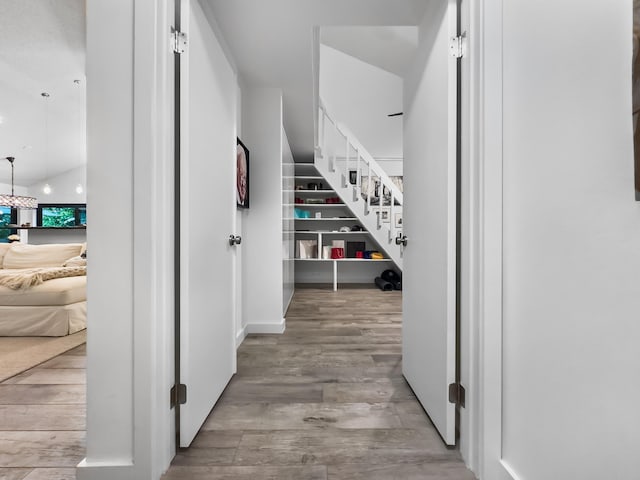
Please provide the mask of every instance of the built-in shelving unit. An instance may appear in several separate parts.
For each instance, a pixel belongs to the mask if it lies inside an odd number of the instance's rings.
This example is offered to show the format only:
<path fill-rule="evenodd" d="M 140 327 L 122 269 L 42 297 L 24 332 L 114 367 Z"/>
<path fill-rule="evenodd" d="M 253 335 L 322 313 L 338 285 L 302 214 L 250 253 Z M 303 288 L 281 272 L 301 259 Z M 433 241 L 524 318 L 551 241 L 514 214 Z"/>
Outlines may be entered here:
<path fill-rule="evenodd" d="M 338 265 L 352 265 L 349 269 L 358 268 L 356 264 L 371 265 L 376 262 L 386 266 L 392 259 L 350 258 L 333 259 L 329 258 L 323 258 L 323 248 L 332 246 L 334 240 L 345 239 L 345 255 L 347 251 L 347 241 L 358 241 L 364 244 L 364 250 L 379 251 L 370 232 L 363 229 L 355 231 L 338 231 L 342 227 L 352 227 L 356 225 L 363 228 L 358 218 L 354 216 L 349 207 L 340 200 L 339 203 L 314 203 L 324 198 L 328 199 L 337 196 L 336 191 L 330 188 L 324 177 L 318 175 L 314 164 L 296 164 L 296 174 L 294 178 L 294 190 L 285 192 L 301 200 L 313 199 L 312 203 L 294 203 L 293 208 L 307 210 L 310 214 L 311 218 L 295 218 L 296 257 L 300 256 L 298 240 L 314 240 L 317 251 L 315 258 L 296 258 L 297 269 L 296 277 L 300 276 L 298 270 L 302 269 L 302 265 L 306 265 L 302 271 L 308 273 L 314 271 L 309 269 L 318 269 L 318 276 L 327 274 L 326 267 L 320 268 L 320 265 L 332 265 L 333 289 L 337 290 L 339 274 Z M 315 218 L 316 214 L 324 215 L 319 218 Z M 314 185 L 319 188 L 307 188 Z M 333 202 L 339 201 L 334 198 Z"/>

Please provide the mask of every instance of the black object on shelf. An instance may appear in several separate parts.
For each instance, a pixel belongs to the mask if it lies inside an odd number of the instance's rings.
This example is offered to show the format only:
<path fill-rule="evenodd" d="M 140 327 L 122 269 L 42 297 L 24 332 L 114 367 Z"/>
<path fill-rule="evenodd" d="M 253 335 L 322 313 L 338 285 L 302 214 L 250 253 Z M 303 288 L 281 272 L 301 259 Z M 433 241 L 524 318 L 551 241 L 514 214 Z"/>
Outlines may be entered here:
<path fill-rule="evenodd" d="M 356 258 L 356 252 L 360 251 L 360 253 L 364 251 L 366 246 L 364 241 L 346 241 L 346 258 Z"/>

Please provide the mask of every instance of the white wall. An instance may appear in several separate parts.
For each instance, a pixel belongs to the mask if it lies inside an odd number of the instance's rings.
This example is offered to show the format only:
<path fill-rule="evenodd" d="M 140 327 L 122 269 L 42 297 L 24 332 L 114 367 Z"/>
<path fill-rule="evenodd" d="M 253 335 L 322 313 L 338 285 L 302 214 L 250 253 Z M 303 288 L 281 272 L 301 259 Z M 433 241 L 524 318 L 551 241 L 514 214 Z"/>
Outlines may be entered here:
<path fill-rule="evenodd" d="M 402 81 L 400 77 L 327 46 L 320 44 L 320 80 L 319 87 L 320 95 L 334 120 L 345 124 L 365 147 L 373 157 L 402 158 L 402 116 L 390 117 L 386 115 L 402 111 Z"/>
<path fill-rule="evenodd" d="M 242 244 L 236 248 L 234 269 L 235 281 L 235 308 L 236 330 L 236 348 L 240 345 L 246 336 L 246 325 L 243 314 L 243 248 Z M 242 133 L 242 89 L 239 82 L 236 89 L 236 129 L 238 138 L 243 138 Z M 243 221 L 247 211 L 244 209 L 237 209 L 235 220 L 235 234 L 244 239 Z"/>
<path fill-rule="evenodd" d="M 636 478 L 640 469 L 637 447 L 640 443 L 640 361 L 638 346 L 640 342 L 640 203 L 634 201 L 631 105 L 631 1 L 611 2 L 607 0 L 556 2 L 548 0 L 537 1 L 504 1 L 503 110 L 504 219 L 502 457 L 519 480 L 578 478 L 586 480 Z"/>
<path fill-rule="evenodd" d="M 283 316 L 285 315 L 293 296 L 295 287 L 295 236 L 294 209 L 295 169 L 294 160 L 286 133 L 283 125 L 281 142 L 282 144 L 282 195 L 281 199 L 282 205 L 282 234 L 283 288 Z"/>
<path fill-rule="evenodd" d="M 86 166 L 81 166 L 31 185 L 28 188 L 29 195 L 35 196 L 40 203 L 86 203 L 86 180 L 87 170 Z M 51 188 L 51 193 L 46 195 L 43 191 L 43 187 L 48 183 Z M 81 194 L 76 192 L 76 188 L 79 184 L 82 188 Z"/>
<path fill-rule="evenodd" d="M 248 333 L 281 333 L 284 328 L 283 310 L 282 221 L 282 95 L 281 89 L 248 87 L 242 91 L 242 141 L 250 151 L 249 181 L 250 187 L 250 206 L 243 219 L 243 273 L 243 310 L 244 322 Z"/>

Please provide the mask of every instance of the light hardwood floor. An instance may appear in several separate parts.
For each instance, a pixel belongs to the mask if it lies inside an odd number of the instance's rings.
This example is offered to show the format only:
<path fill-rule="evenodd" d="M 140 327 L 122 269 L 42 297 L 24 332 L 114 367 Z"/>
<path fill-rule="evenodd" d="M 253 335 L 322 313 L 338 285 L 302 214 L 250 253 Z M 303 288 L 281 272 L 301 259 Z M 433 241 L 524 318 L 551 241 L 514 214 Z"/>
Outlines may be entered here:
<path fill-rule="evenodd" d="M 85 376 L 86 351 L 85 344 L 1 383 L 0 384 L 0 480 L 75 480 L 75 466 L 85 457 Z"/>
<path fill-rule="evenodd" d="M 232 380 L 190 448 L 179 451 L 164 480 L 244 479 L 259 480 L 418 480 L 470 480 L 475 478 L 464 466 L 457 451 L 446 448 L 401 375 L 401 293 L 367 289 L 343 289 L 336 292 L 323 289 L 297 289 L 287 316 L 287 329 L 283 335 L 249 335 L 238 351 L 238 373 Z"/>
<path fill-rule="evenodd" d="M 298 289 L 287 316 L 287 329 L 284 335 L 250 335 L 238 350 L 238 371 L 190 448 L 179 451 L 163 480 L 390 480 L 471 480 L 475 477 L 465 468 L 457 451 L 445 447 L 401 375 L 401 293 L 371 289 L 342 289 L 337 292 L 321 289 Z M 84 456 L 85 370 L 85 346 L 82 346 L 0 384 L 0 480 L 75 480 L 75 466 Z"/>

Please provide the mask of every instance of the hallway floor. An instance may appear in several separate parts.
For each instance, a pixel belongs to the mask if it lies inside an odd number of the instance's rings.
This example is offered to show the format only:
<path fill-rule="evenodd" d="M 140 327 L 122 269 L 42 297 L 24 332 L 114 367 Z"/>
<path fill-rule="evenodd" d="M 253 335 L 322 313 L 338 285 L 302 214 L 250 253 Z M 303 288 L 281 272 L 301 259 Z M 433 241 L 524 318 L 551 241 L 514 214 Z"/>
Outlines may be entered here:
<path fill-rule="evenodd" d="M 415 480 L 471 480 L 475 478 L 465 467 L 457 450 L 447 449 L 401 375 L 401 339 L 402 301 L 400 292 L 382 292 L 376 289 L 342 289 L 338 291 L 305 288 L 297 290 L 287 316 L 287 327 L 284 335 L 249 335 L 238 351 L 238 373 L 232 380 L 190 448 L 179 451 L 163 480 L 245 479 L 258 480 Z"/>
<path fill-rule="evenodd" d="M 85 457 L 86 348 L 84 344 L 20 374 L 6 380 L 0 384 L 0 480 L 75 480 L 75 466 Z"/>

